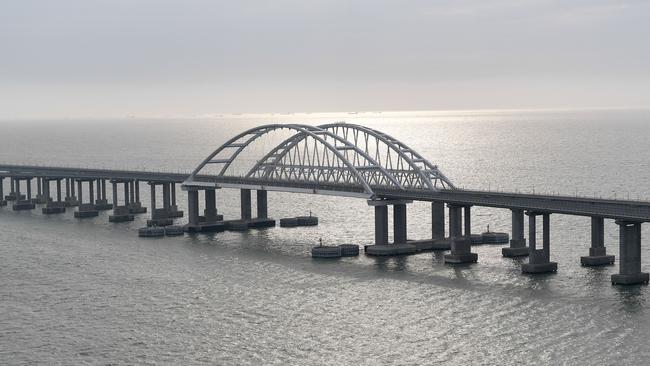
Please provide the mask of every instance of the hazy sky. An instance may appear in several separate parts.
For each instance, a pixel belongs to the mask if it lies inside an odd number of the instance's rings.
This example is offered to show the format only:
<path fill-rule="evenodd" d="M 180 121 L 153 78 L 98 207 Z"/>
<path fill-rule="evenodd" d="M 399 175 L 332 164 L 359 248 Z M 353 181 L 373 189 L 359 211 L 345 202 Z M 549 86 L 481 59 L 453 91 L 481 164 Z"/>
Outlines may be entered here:
<path fill-rule="evenodd" d="M 561 0 L 394 1 L 282 0 L 266 1 L 58 0 L 4 0 L 0 2 L 0 118 L 26 117 L 183 116 L 236 112 L 360 111 L 373 110 L 586 107 L 650 107 L 650 1 Z"/>

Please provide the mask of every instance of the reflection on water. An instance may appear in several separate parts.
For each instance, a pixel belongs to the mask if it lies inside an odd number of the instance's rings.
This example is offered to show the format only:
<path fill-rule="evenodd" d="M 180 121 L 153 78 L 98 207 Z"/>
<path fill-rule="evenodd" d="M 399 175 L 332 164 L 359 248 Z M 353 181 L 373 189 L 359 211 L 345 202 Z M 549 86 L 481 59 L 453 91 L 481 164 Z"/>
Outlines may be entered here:
<path fill-rule="evenodd" d="M 228 232 L 149 240 L 136 238 L 136 229 L 145 224 L 146 214 L 127 224 L 108 224 L 107 213 L 79 222 L 70 213 L 52 216 L 0 208 L 0 347 L 2 364 L 112 364 L 144 363 L 175 364 L 428 364 L 644 364 L 650 353 L 646 343 L 650 333 L 647 314 L 648 286 L 612 287 L 609 279 L 618 267 L 581 268 L 579 257 L 588 253 L 590 228 L 589 218 L 554 215 L 551 224 L 551 260 L 559 262 L 556 275 L 522 275 L 522 258 L 502 258 L 500 245 L 482 245 L 472 248 L 480 257 L 477 264 L 453 266 L 444 264 L 442 251 L 390 258 L 357 257 L 315 261 L 308 253 L 321 237 L 328 244 L 344 243 L 369 244 L 374 236 L 372 211 L 364 200 L 270 192 L 269 215 L 278 218 L 314 212 L 320 219 L 319 227 Z M 344 118 L 376 127 L 408 142 L 460 185 L 574 192 L 576 187 L 585 192 L 630 191 L 632 196 L 648 197 L 648 112 L 534 112 L 358 114 Z M 259 122 L 243 116 L 219 121 L 129 121 L 129 129 L 116 128 L 121 122 L 66 125 L 14 125 L 4 129 L 0 153 L 3 161 L 181 170 L 191 167 L 229 136 Z M 473 232 L 481 232 L 489 224 L 493 231 L 509 231 L 511 217 L 509 211 L 474 207 Z M 408 206 L 409 239 L 430 238 L 431 206 L 416 202 Z M 225 189 L 218 191 L 218 210 L 228 218 L 239 215 L 238 191 Z M 616 226 L 607 221 L 605 242 L 609 253 L 618 254 Z M 299 119 L 315 124 L 341 119 L 330 116 L 283 116 L 284 121 Z M 79 137 L 90 131 L 114 142 L 108 147 Z M 179 193 L 178 205 L 185 207 L 185 196 Z M 644 244 L 643 258 L 650 258 L 648 246 Z M 603 180 L 602 171 L 615 172 Z M 647 226 L 642 236 L 650 237 Z"/>

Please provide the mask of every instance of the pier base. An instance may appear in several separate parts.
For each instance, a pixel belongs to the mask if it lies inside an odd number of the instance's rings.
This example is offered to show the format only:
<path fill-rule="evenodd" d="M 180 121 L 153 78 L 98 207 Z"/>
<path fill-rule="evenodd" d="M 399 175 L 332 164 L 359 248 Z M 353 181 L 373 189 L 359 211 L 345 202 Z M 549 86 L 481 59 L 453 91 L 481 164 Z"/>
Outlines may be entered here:
<path fill-rule="evenodd" d="M 7 201 L 5 200 L 0 199 L 0 207 L 5 206 L 7 205 Z"/>
<path fill-rule="evenodd" d="M 548 258 L 543 249 L 535 250 L 536 251 L 529 252 L 529 263 L 522 264 L 522 273 L 528 273 L 532 274 L 541 273 L 556 272 L 558 267 L 556 262 L 552 262 L 548 260 Z"/>
<path fill-rule="evenodd" d="M 628 285 L 639 284 L 648 284 L 650 279 L 650 274 L 643 272 L 628 274 L 613 274 L 611 277 L 612 284 Z"/>
<path fill-rule="evenodd" d="M 606 247 L 597 247 L 595 248 L 590 248 L 589 256 L 583 256 L 580 258 L 581 262 L 581 265 L 586 266 L 594 266 L 609 265 L 614 264 L 615 260 L 615 256 L 606 254 Z"/>
<path fill-rule="evenodd" d="M 178 210 L 177 206 L 173 205 L 173 207 L 172 205 L 167 213 L 167 216 L 170 218 L 181 218 L 184 216 L 184 212 L 182 210 Z"/>
<path fill-rule="evenodd" d="M 190 224 L 186 224 L 184 227 L 185 231 L 191 233 L 214 232 L 222 232 L 226 230 L 227 226 L 226 222 L 220 221 L 221 222 L 208 223 Z"/>
<path fill-rule="evenodd" d="M 157 227 L 173 225 L 173 219 L 171 218 L 160 218 L 156 219 L 151 219 L 147 220 L 147 223 L 146 223 L 148 227 Z"/>
<path fill-rule="evenodd" d="M 142 206 L 141 203 L 142 202 L 133 202 L 128 205 L 129 211 L 132 214 L 138 214 L 147 213 L 147 208 Z"/>
<path fill-rule="evenodd" d="M 35 204 L 30 200 L 21 200 L 14 203 L 12 207 L 14 211 L 25 210 L 31 210 L 36 208 Z"/>
<path fill-rule="evenodd" d="M 80 204 L 79 200 L 75 197 L 66 197 L 65 200 L 66 206 L 69 207 L 75 207 L 80 205 Z"/>
<path fill-rule="evenodd" d="M 371 245 L 365 246 L 365 254 L 373 256 L 390 256 L 399 255 L 412 254 L 417 252 L 417 247 L 412 244 L 387 244 L 385 245 Z"/>
<path fill-rule="evenodd" d="M 95 208 L 93 204 L 81 204 L 79 207 L 78 211 L 74 211 L 74 217 L 77 218 L 87 218 L 94 217 L 98 216 L 99 212 Z"/>
<path fill-rule="evenodd" d="M 113 209 L 113 204 L 108 203 L 108 201 L 104 199 L 100 199 L 95 201 L 95 209 L 98 210 L 104 211 L 105 210 L 109 210 Z"/>
<path fill-rule="evenodd" d="M 56 214 L 65 213 L 66 211 L 65 202 L 53 201 L 55 202 L 50 202 L 46 205 L 47 206 L 42 208 L 42 213 L 45 214 Z"/>
<path fill-rule="evenodd" d="M 526 239 L 510 239 L 510 247 L 502 248 L 502 256 L 511 258 L 514 257 L 521 257 L 529 255 L 529 249 L 526 245 Z"/>
<path fill-rule="evenodd" d="M 478 256 L 477 254 L 471 252 L 471 239 L 463 237 L 464 238 L 454 238 L 451 247 L 451 253 L 444 255 L 444 262 L 452 264 L 471 263 L 477 262 Z"/>
<path fill-rule="evenodd" d="M 11 192 L 11 193 L 5 196 L 5 200 L 8 201 L 12 201 L 25 200 L 26 198 L 27 197 L 23 194 L 20 194 L 16 192 Z"/>

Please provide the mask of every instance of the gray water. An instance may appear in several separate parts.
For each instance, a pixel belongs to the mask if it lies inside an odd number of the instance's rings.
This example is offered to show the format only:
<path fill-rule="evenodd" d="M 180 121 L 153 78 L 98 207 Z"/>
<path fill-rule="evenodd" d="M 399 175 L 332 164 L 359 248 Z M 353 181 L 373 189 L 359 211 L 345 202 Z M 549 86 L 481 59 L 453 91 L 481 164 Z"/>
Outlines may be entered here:
<path fill-rule="evenodd" d="M 370 243 L 373 239 L 373 213 L 364 200 L 270 192 L 268 213 L 277 218 L 314 212 L 322 222 L 317 228 L 276 229 L 146 240 L 137 238 L 136 229 L 144 225 L 146 214 L 127 224 L 108 224 L 108 211 L 96 218 L 80 221 L 67 214 L 46 216 L 36 212 L 14 212 L 8 207 L 0 208 L 0 364 L 303 364 L 561 364 L 644 364 L 650 355 L 647 286 L 614 287 L 608 278 L 618 267 L 581 268 L 578 257 L 589 253 L 589 218 L 551 215 L 551 258 L 559 264 L 558 274 L 529 276 L 520 274 L 520 260 L 501 258 L 501 246 L 477 245 L 478 264 L 455 267 L 443 264 L 441 252 L 386 259 L 361 256 L 334 261 L 311 260 L 308 250 L 322 237 L 325 243 Z M 529 191 L 650 200 L 650 149 L 650 111 L 586 111 L 434 112 L 235 116 L 190 120 L 5 121 L 1 123 L 0 162 L 178 171 L 189 171 L 221 143 L 238 132 L 259 124 L 285 122 L 316 124 L 343 120 L 375 127 L 403 141 L 433 162 L 457 185 L 467 188 Z M 510 214 L 507 210 L 474 208 L 473 231 L 509 231 Z M 420 239 L 430 236 L 430 206 L 416 202 L 408 207 L 409 238 Z M 239 192 L 225 189 L 218 192 L 219 211 L 227 217 L 237 217 Z M 606 221 L 606 245 L 610 253 L 619 254 L 615 223 Z M 650 249 L 644 244 L 643 256 L 650 259 Z M 179 206 L 185 206 L 184 196 L 179 195 Z M 647 224 L 642 235 L 650 238 Z M 650 272 L 647 260 L 642 269 Z"/>

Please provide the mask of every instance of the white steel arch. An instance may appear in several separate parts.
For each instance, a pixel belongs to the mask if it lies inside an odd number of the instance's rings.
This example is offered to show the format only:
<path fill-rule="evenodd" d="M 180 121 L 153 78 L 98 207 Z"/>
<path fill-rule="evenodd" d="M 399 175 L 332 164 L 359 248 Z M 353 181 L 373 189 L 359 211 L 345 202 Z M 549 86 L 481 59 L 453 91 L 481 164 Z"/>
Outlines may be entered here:
<path fill-rule="evenodd" d="M 387 190 L 421 189 L 425 190 L 454 189 L 453 184 L 432 164 L 398 140 L 390 136 L 364 126 L 342 123 L 333 123 L 315 127 L 301 124 L 275 124 L 260 126 L 243 132 L 227 141 L 200 163 L 182 185 L 186 187 L 224 186 L 241 187 L 252 185 L 270 187 L 280 191 L 284 187 L 299 191 L 320 191 L 322 187 L 329 192 L 335 191 L 344 195 L 347 190 L 350 194 L 363 192 L 368 197 L 375 196 L 373 188 Z M 293 135 L 277 145 L 257 161 L 247 174 L 237 177 L 226 171 L 254 141 L 265 135 L 283 129 L 296 131 Z M 208 165 L 217 165 L 218 171 L 208 183 L 201 171 Z M 382 151 L 386 153 L 386 158 L 380 152 L 380 144 Z M 202 180 L 197 180 L 197 175 L 203 176 Z"/>

